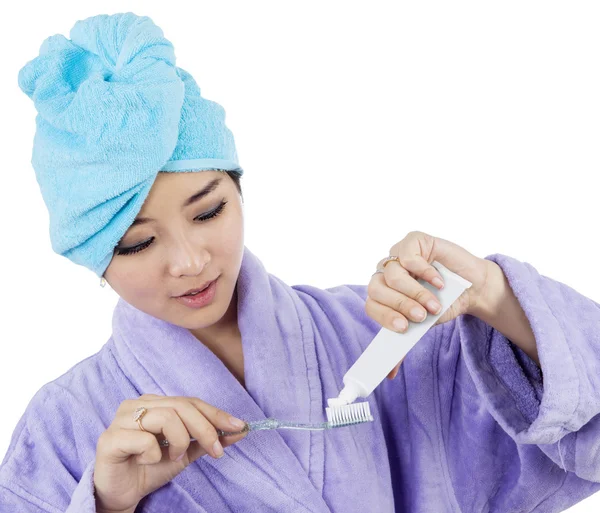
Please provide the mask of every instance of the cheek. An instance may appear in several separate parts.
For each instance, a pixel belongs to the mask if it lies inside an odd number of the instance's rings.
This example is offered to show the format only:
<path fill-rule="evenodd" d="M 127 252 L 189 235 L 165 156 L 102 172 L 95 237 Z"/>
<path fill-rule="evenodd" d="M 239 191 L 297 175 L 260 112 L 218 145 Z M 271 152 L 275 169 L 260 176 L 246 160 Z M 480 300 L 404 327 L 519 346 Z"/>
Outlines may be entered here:
<path fill-rule="evenodd" d="M 147 268 L 134 265 L 126 265 L 124 264 L 119 266 L 118 270 L 112 273 L 112 283 L 114 284 L 115 292 L 126 301 L 134 306 L 148 303 L 151 299 L 156 297 L 157 285 L 157 280 L 152 276 Z"/>
<path fill-rule="evenodd" d="M 212 245 L 212 249 L 223 255 L 229 255 L 234 258 L 236 258 L 240 250 L 244 245 L 244 233 L 243 216 L 240 210 L 238 208 L 234 214 L 235 215 L 228 216 L 227 221 L 219 227 L 219 234 L 214 240 L 219 242 L 216 245 Z"/>

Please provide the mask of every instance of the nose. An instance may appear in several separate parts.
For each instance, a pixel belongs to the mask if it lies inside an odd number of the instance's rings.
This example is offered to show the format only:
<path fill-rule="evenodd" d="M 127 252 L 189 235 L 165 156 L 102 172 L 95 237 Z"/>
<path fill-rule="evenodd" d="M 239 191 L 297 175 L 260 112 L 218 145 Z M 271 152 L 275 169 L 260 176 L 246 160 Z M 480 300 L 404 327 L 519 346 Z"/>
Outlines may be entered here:
<path fill-rule="evenodd" d="M 170 271 L 173 276 L 178 277 L 187 275 L 192 276 L 196 276 L 201 274 L 204 268 L 210 261 L 210 256 L 208 252 L 201 243 L 195 242 L 188 237 L 182 236 L 178 240 L 173 242 L 172 248 L 169 254 L 169 259 Z"/>

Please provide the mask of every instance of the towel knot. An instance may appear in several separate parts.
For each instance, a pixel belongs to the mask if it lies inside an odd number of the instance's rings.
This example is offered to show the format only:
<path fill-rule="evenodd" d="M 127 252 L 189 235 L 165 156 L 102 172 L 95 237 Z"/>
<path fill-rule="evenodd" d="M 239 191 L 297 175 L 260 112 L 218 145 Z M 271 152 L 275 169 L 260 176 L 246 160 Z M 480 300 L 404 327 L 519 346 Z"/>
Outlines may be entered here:
<path fill-rule="evenodd" d="M 150 18 L 137 16 L 131 12 L 112 15 L 100 15 L 76 22 L 70 32 L 71 40 L 59 34 L 49 37 L 41 44 L 39 56 L 26 64 L 19 72 L 19 86 L 34 102 L 36 109 L 45 120 L 57 128 L 74 133 L 84 133 L 93 137 L 102 131 L 106 132 L 110 124 L 116 128 L 125 124 L 124 116 L 131 116 L 132 111 L 168 106 L 167 120 L 176 128 L 179 122 L 184 93 L 184 85 L 177 72 L 173 45 L 164 37 L 161 29 L 154 24 Z"/>

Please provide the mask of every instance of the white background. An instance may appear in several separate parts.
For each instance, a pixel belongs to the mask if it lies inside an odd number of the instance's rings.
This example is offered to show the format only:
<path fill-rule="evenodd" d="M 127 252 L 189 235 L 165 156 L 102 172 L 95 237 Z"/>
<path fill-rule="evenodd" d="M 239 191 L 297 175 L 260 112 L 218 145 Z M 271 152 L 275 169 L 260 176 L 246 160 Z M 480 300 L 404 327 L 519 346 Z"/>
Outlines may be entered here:
<path fill-rule="evenodd" d="M 5 454 L 13 430 L 31 397 L 41 386 L 100 349 L 110 335 L 112 311 L 118 297 L 109 287 L 102 289 L 93 273 L 52 252 L 48 232 L 48 216 L 30 163 L 35 113 L 33 103 L 17 86 L 18 69 L 36 56 L 43 39 L 59 32 L 67 36 L 74 22 L 93 15 L 129 11 L 150 16 L 174 45 L 179 65 L 194 75 L 205 97 L 224 105 L 245 174 L 242 180 L 245 199 L 246 243 L 271 272 L 291 284 L 307 283 L 323 287 L 346 283 L 367 283 L 378 260 L 411 230 L 420 230 L 455 242 L 480 257 L 499 252 L 530 263 L 543 273 L 600 302 L 600 274 L 595 266 L 600 247 L 597 236 L 600 117 L 599 8 L 596 2 L 509 1 L 497 2 L 388 2 L 314 1 L 293 2 L 172 1 L 112 1 L 11 3 L 11 13 L 1 18 L 2 65 L 1 95 L 4 164 L 0 189 L 2 319 L 0 369 L 1 404 L 0 455 Z M 571 512 L 598 511 L 600 494 L 578 504 Z"/>

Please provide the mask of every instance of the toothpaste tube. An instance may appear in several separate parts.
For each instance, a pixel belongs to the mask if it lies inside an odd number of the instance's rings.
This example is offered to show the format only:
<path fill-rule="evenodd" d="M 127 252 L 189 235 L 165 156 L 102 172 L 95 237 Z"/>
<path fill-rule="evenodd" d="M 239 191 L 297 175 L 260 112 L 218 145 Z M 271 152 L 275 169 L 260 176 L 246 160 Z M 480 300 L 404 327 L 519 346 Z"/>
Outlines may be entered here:
<path fill-rule="evenodd" d="M 329 407 L 341 406 L 352 403 L 359 397 L 367 397 L 382 381 L 444 313 L 472 283 L 451 271 L 441 264 L 435 261 L 430 264 L 438 270 L 444 281 L 444 287 L 440 290 L 421 279 L 417 281 L 433 293 L 441 304 L 442 308 L 438 314 L 427 313 L 427 317 L 421 322 L 409 322 L 406 332 L 398 333 L 383 327 L 358 359 L 343 377 L 344 387 L 337 398 L 328 399 Z"/>

